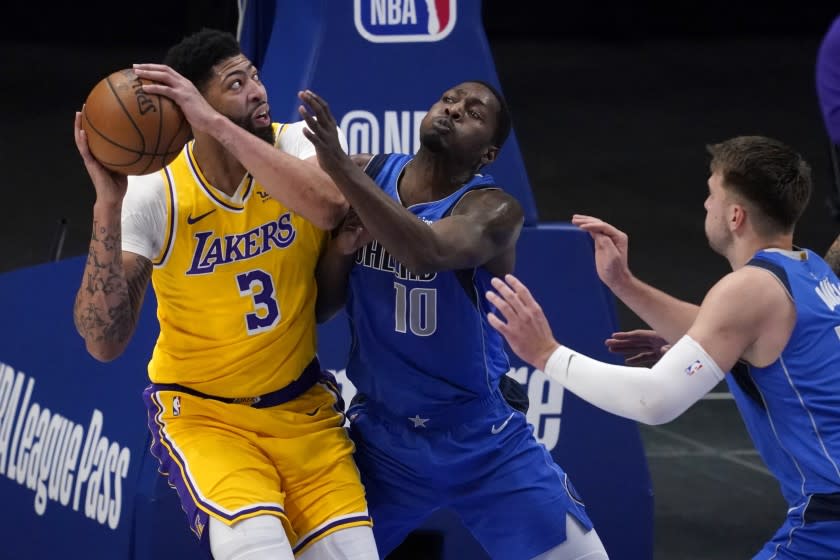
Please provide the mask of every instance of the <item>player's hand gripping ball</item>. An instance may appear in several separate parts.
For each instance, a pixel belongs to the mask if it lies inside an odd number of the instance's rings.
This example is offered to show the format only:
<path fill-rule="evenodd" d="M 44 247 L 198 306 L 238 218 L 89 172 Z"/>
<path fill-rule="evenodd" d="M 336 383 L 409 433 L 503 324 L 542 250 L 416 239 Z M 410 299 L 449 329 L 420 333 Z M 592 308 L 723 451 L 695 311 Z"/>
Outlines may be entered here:
<path fill-rule="evenodd" d="M 177 104 L 165 96 L 147 94 L 142 86 L 151 82 L 137 77 L 132 69 L 123 69 L 115 72 L 101 80 L 89 93 L 82 114 L 82 126 L 87 135 L 90 151 L 99 162 L 110 170 L 127 175 L 142 175 L 158 171 L 175 159 L 191 135 L 190 126 Z"/>

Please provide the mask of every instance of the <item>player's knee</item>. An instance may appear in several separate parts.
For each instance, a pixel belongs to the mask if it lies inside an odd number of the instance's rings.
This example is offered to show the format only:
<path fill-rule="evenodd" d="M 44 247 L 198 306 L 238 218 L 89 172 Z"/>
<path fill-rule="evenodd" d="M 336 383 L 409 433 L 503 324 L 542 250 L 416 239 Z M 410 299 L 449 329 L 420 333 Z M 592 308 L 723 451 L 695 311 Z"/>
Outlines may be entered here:
<path fill-rule="evenodd" d="M 372 530 L 369 526 L 359 526 L 340 530 L 325 537 L 314 543 L 298 556 L 298 560 L 377 560 L 379 557 Z"/>
<path fill-rule="evenodd" d="M 294 560 L 294 556 L 284 528 L 279 518 L 268 515 L 261 515 L 256 517 L 240 521 L 231 526 L 225 524 L 215 518 L 211 518 L 208 529 L 209 535 L 210 547 L 214 560 Z"/>
<path fill-rule="evenodd" d="M 566 514 L 566 540 L 562 543 L 547 551 L 533 558 L 532 560 L 608 560 L 608 556 L 598 535 L 594 528 L 586 532 L 582 526 L 572 515 Z"/>

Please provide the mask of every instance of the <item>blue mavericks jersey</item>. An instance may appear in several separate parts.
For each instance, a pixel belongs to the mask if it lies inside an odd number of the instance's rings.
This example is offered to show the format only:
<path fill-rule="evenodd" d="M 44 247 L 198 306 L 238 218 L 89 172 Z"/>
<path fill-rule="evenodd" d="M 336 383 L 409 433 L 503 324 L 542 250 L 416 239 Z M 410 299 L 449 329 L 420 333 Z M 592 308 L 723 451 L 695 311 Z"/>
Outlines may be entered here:
<path fill-rule="evenodd" d="M 821 258 L 808 250 L 787 251 L 762 250 L 747 265 L 762 267 L 773 273 L 786 288 L 796 307 L 797 319 L 790 339 L 778 360 L 768 367 L 758 368 L 740 363 L 726 378 L 750 434 L 766 465 L 780 481 L 783 494 L 792 507 L 804 504 L 812 494 L 831 494 L 840 492 L 840 309 L 840 281 Z"/>
<path fill-rule="evenodd" d="M 400 264 L 379 243 L 373 242 L 359 250 L 351 273 L 346 307 L 353 337 L 347 369 L 348 377 L 360 393 L 398 415 L 433 417 L 446 416 L 447 408 L 491 395 L 497 390 L 499 378 L 510 370 L 501 335 L 487 323 L 486 314 L 490 307 L 484 296 L 492 277 L 484 268 L 416 275 Z M 492 176 L 478 174 L 445 199 L 414 205 L 407 209 L 430 225 L 448 215 L 464 194 L 473 189 L 495 188 Z M 398 177 L 413 155 L 392 154 L 374 157 L 366 171 L 387 194 L 402 204 L 397 189 Z"/>

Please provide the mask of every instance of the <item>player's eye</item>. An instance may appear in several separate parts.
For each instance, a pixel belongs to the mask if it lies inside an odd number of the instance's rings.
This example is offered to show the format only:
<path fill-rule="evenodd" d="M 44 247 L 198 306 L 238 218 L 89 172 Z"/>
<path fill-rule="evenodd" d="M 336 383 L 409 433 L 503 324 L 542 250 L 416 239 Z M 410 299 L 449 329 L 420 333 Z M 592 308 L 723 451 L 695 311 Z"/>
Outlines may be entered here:
<path fill-rule="evenodd" d="M 233 81 L 232 81 L 230 85 L 230 88 L 236 90 L 240 89 L 242 86 L 242 81 L 238 79 Z"/>
<path fill-rule="evenodd" d="M 450 103 L 454 102 L 454 100 L 452 96 L 445 95 L 444 97 L 443 95 L 442 101 L 447 102 L 445 103 Z"/>
<path fill-rule="evenodd" d="M 255 72 L 252 76 L 252 80 L 253 80 L 257 82 L 261 82 L 259 73 Z"/>
<path fill-rule="evenodd" d="M 475 111 L 471 111 L 470 114 L 471 117 L 476 119 L 481 120 L 482 118 L 481 114 Z"/>

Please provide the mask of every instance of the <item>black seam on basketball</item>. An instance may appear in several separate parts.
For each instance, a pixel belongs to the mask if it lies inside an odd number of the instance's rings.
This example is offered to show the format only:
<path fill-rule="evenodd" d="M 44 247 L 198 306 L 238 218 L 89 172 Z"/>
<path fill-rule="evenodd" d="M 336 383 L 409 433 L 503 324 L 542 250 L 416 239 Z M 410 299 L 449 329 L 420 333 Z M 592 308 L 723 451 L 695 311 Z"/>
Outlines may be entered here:
<path fill-rule="evenodd" d="M 141 154 L 138 158 L 132 162 L 127 164 L 113 164 L 104 159 L 98 158 L 102 163 L 106 163 L 109 165 L 118 165 L 122 167 L 134 164 L 142 158 L 143 153 L 118 143 L 106 136 L 98 129 L 92 123 L 86 112 L 83 112 L 86 121 L 89 125 L 89 128 L 104 140 L 112 145 L 122 149 L 130 153 Z"/>
<path fill-rule="evenodd" d="M 106 83 L 108 86 L 117 102 L 140 137 L 142 146 L 142 151 L 145 152 L 146 144 L 145 136 L 144 135 L 137 124 L 132 117 L 130 112 L 126 108 L 121 97 L 117 93 L 116 89 L 113 85 L 109 75 L 106 79 Z M 106 138 L 103 134 L 103 138 Z"/>

